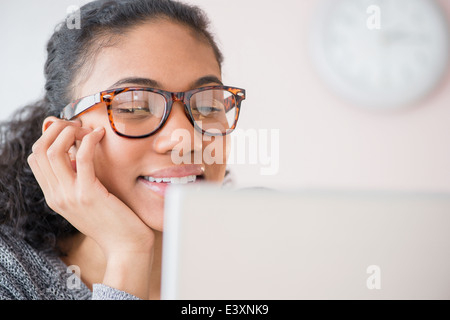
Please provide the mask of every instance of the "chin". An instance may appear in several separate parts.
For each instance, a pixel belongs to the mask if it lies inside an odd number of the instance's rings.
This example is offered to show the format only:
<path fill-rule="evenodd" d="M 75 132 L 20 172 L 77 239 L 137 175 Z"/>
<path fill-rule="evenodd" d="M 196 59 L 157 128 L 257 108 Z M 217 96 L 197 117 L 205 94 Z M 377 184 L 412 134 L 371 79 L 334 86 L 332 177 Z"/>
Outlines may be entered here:
<path fill-rule="evenodd" d="M 145 224 L 153 230 L 163 232 L 164 212 L 164 199 L 157 195 L 147 197 L 144 201 L 139 201 L 135 205 L 129 206 L 138 216 Z"/>

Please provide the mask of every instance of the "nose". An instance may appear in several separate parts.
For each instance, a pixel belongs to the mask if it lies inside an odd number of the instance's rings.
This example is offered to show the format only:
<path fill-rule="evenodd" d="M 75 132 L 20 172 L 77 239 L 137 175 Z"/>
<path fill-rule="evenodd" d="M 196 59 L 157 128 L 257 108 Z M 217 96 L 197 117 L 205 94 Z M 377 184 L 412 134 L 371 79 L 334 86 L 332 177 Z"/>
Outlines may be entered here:
<path fill-rule="evenodd" d="M 189 160 L 193 161 L 196 154 L 201 153 L 202 149 L 202 137 L 201 133 L 197 132 L 187 116 L 185 112 L 184 105 L 180 100 L 173 103 L 172 109 L 166 122 L 162 128 L 157 132 L 154 142 L 154 150 L 158 153 L 163 154 L 170 153 L 178 157 L 182 157 L 184 161 Z"/>

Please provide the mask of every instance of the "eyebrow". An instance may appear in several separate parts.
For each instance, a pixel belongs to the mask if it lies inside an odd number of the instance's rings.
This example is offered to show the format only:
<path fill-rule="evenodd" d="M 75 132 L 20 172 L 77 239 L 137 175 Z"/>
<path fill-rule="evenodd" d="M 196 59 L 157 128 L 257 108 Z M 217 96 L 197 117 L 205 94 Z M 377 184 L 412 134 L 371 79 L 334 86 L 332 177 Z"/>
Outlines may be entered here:
<path fill-rule="evenodd" d="M 161 84 L 157 81 L 149 78 L 135 77 L 127 77 L 129 78 L 124 78 L 118 81 L 107 89 L 113 89 L 125 84 L 130 84 L 154 88 L 162 88 Z M 202 77 L 191 83 L 190 88 L 197 88 L 203 86 L 207 84 L 215 83 L 221 85 L 223 85 L 222 81 L 213 75 L 209 75 Z"/>

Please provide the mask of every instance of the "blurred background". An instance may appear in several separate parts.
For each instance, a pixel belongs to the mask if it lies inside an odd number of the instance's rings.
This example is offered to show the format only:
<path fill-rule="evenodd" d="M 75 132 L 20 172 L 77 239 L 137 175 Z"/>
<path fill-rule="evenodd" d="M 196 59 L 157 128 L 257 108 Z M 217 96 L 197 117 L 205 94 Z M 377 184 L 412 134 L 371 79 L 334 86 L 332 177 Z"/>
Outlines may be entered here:
<path fill-rule="evenodd" d="M 367 189 L 450 192 L 450 92 L 449 43 L 450 0 L 281 0 L 276 2 L 267 0 L 185 0 L 204 8 L 212 23 L 211 27 L 225 56 L 223 75 L 225 84 L 247 89 L 247 100 L 243 102 L 238 132 L 232 137 L 241 145 L 232 150 L 233 162 L 230 166 L 236 187 L 263 186 L 273 188 L 312 188 Z M 45 46 L 56 24 L 64 19 L 68 7 L 75 5 L 80 6 L 88 1 L 66 0 L 1 0 L 0 5 L 1 48 L 0 53 L 0 121 L 5 120 L 15 110 L 42 97 L 44 92 L 43 67 L 46 59 Z"/>

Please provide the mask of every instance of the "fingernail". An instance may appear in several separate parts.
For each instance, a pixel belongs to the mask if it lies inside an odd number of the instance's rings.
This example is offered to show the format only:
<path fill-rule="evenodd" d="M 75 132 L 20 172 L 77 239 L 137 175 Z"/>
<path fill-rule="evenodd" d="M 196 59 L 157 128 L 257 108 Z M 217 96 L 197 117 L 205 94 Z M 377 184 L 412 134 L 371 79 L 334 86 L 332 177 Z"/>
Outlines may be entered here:
<path fill-rule="evenodd" d="M 99 127 L 95 129 L 94 132 L 99 133 L 97 132 L 101 132 L 105 129 L 103 127 Z"/>

